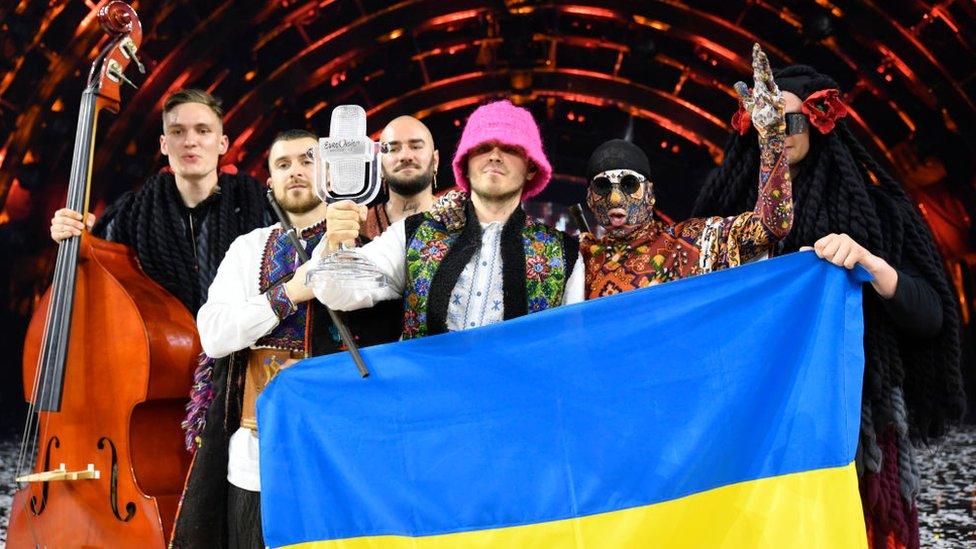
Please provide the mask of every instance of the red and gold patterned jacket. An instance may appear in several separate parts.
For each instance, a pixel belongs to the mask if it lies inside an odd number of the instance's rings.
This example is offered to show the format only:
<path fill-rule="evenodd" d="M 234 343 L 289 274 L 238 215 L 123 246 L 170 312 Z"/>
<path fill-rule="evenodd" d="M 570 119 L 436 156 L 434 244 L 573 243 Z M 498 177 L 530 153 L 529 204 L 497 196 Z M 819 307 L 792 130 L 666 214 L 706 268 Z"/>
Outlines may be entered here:
<path fill-rule="evenodd" d="M 790 232 L 793 216 L 792 192 L 788 167 L 782 149 L 782 143 L 770 142 L 770 153 L 760 170 L 760 191 L 754 210 L 730 217 L 697 218 L 669 225 L 657 220 L 638 228 L 624 237 L 615 238 L 609 234 L 600 239 L 589 233 L 582 234 L 580 249 L 586 265 L 586 297 L 590 299 L 618 293 L 738 265 L 765 253 Z"/>

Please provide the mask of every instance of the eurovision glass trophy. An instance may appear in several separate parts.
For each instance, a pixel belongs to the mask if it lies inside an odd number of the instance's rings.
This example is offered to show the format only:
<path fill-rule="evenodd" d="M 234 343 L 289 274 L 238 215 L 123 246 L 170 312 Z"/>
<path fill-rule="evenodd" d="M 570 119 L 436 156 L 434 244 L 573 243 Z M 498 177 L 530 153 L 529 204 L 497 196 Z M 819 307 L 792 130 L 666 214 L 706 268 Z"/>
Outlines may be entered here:
<path fill-rule="evenodd" d="M 366 114 L 363 108 L 357 105 L 340 105 L 335 108 L 331 116 L 329 137 L 320 138 L 317 149 L 311 151 L 315 164 L 314 186 L 318 195 L 324 202 L 331 203 L 341 200 L 351 200 L 359 204 L 366 204 L 375 198 L 380 188 L 381 165 L 380 161 L 381 145 L 371 140 L 366 134 Z M 314 287 L 329 285 L 353 289 L 372 289 L 385 287 L 388 283 L 384 274 L 373 264 L 361 256 L 354 250 L 343 247 L 321 259 L 308 272 L 306 283 Z"/>

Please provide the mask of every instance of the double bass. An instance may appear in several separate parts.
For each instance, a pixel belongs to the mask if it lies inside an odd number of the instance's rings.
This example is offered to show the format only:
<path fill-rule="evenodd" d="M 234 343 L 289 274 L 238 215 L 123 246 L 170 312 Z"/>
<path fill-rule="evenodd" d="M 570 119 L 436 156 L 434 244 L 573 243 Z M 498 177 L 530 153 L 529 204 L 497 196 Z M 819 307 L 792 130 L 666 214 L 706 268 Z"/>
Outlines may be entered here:
<path fill-rule="evenodd" d="M 29 407 L 17 468 L 18 489 L 14 497 L 8 532 L 8 547 L 165 547 L 174 520 L 190 458 L 184 447 L 180 425 L 200 347 L 193 318 L 181 303 L 141 272 L 135 256 L 127 247 L 85 234 L 60 242 L 53 281 L 30 322 L 24 353 L 24 388 Z M 101 110 L 120 111 L 120 84 L 129 82 L 122 72 L 131 62 L 143 69 L 136 55 L 142 36 L 141 25 L 133 8 L 117 0 L 100 7 L 97 19 L 110 37 L 94 61 L 81 99 L 66 206 L 81 213 L 87 211 L 96 121 Z"/>

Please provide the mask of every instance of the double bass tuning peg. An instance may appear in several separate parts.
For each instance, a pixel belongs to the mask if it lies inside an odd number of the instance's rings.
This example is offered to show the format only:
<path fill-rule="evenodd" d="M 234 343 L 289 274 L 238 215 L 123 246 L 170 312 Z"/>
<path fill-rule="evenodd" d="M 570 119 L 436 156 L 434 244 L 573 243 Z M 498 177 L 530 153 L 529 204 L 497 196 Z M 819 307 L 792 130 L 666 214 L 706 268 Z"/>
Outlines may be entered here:
<path fill-rule="evenodd" d="M 122 82 L 129 85 L 135 89 L 139 87 L 135 84 L 124 75 L 121 65 L 116 60 L 110 60 L 107 65 L 106 69 L 106 73 L 109 78 L 117 82 L 121 81 Z"/>
<path fill-rule="evenodd" d="M 104 70 L 106 74 L 112 81 L 124 83 L 135 89 L 139 87 L 135 84 L 124 75 L 124 69 L 121 63 L 115 59 L 109 59 Z M 120 41 L 118 46 L 119 50 L 124 57 L 135 63 L 140 73 L 145 74 L 145 68 L 136 55 L 137 45 L 128 35 Z"/>
<path fill-rule="evenodd" d="M 133 61 L 141 74 L 145 74 L 145 68 L 136 55 L 137 47 L 131 38 L 127 37 L 121 42 L 120 46 L 122 53 Z"/>

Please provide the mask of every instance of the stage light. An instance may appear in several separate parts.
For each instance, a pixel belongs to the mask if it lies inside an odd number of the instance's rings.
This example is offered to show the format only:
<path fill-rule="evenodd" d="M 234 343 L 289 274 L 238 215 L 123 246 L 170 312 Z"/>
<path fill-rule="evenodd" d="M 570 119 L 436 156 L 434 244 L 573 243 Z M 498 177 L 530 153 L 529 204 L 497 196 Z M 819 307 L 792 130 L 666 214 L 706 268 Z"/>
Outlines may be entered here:
<path fill-rule="evenodd" d="M 640 15 L 635 14 L 633 18 L 636 23 L 640 25 L 650 27 L 663 32 L 666 32 L 670 30 L 671 26 L 670 24 L 661 21 L 650 19 Z"/>
<path fill-rule="evenodd" d="M 532 72 L 528 70 L 516 70 L 511 72 L 510 81 L 510 85 L 513 92 L 520 93 L 525 93 L 532 88 L 533 80 Z"/>

